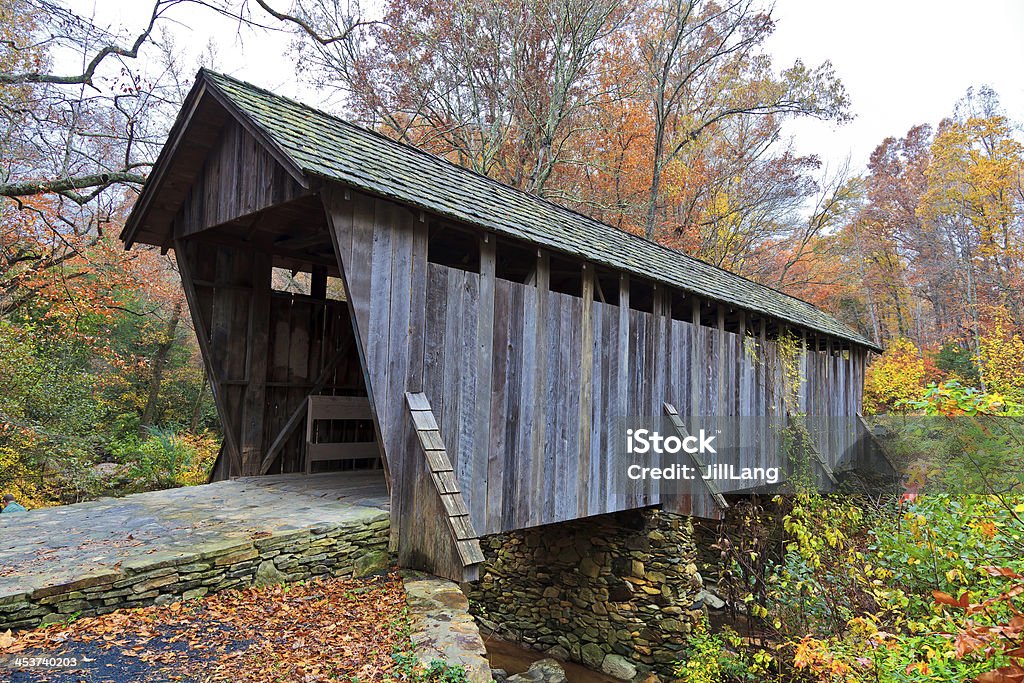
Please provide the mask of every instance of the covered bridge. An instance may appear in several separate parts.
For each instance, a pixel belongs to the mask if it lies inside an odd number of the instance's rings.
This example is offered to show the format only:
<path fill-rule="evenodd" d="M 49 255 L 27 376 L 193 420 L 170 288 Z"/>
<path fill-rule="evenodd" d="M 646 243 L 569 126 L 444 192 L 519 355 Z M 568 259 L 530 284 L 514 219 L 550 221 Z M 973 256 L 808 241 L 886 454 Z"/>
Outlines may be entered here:
<path fill-rule="evenodd" d="M 391 492 L 392 539 L 401 563 L 459 579 L 472 578 L 481 559 L 477 536 L 662 503 L 657 489 L 622 486 L 622 472 L 609 466 L 615 417 L 663 414 L 671 406 L 679 415 L 770 416 L 786 413 L 782 392 L 785 369 L 775 340 L 788 329 L 801 343 L 799 413 L 822 417 L 854 417 L 860 407 L 864 366 L 875 345 L 812 305 L 512 188 L 317 110 L 225 76 L 201 70 L 122 236 L 128 247 L 140 243 L 174 250 L 225 433 L 214 479 L 378 462 Z M 823 466 L 838 464 L 854 442 L 848 433 L 816 436 Z M 670 501 L 679 512 L 710 516 L 721 497 L 711 491 Z M 273 290 L 274 268 L 308 273 L 309 290 L 301 295 Z"/>

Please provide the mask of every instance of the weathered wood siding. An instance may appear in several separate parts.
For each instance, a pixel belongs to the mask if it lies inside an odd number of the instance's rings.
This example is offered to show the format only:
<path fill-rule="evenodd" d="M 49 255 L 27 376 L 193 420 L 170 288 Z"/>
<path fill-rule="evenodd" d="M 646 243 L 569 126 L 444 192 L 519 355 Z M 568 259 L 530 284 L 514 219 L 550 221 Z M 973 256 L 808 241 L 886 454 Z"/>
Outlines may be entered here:
<path fill-rule="evenodd" d="M 254 136 L 234 119 L 230 119 L 224 126 L 196 176 L 191 182 L 185 199 L 174 220 L 174 238 L 180 238 L 303 196 L 308 193 Z"/>
<path fill-rule="evenodd" d="M 408 515 L 424 514 L 428 507 L 414 504 L 417 483 L 411 475 L 417 471 L 408 464 L 416 451 L 416 436 L 406 414 L 405 393 L 421 391 L 425 350 L 424 318 L 426 303 L 427 225 L 414 220 L 411 210 L 392 203 L 359 195 L 348 201 L 342 192 L 327 190 L 325 200 L 352 314 L 369 397 L 374 410 L 378 438 L 383 446 L 391 485 L 392 545 L 395 550 L 410 544 L 402 541 L 402 534 L 411 533 L 413 527 L 401 523 Z"/>
<path fill-rule="evenodd" d="M 356 352 L 347 303 L 272 291 L 270 257 L 266 252 L 201 242 L 194 239 L 178 240 L 175 251 L 224 433 L 224 449 L 213 478 L 258 474 L 262 458 L 290 415 L 302 404 L 317 379 L 338 355 L 343 356 L 323 382 L 322 394 L 366 395 Z M 304 436 L 301 429 L 296 429 L 269 472 L 301 472 L 304 465 Z M 332 440 L 361 440 L 355 435 L 332 435 Z M 359 430 L 357 424 L 346 428 Z"/>
<path fill-rule="evenodd" d="M 427 224 L 413 211 L 379 199 L 329 188 L 324 195 L 354 315 L 368 386 L 391 473 L 394 542 L 402 546 L 401 520 L 421 512 L 415 504 L 416 467 L 408 465 L 415 441 L 402 407 L 405 392 L 423 392 L 431 405 L 477 532 L 487 534 L 659 503 L 659 491 L 628 486 L 608 463 L 615 418 L 632 415 L 662 416 L 665 401 L 675 406 L 681 415 L 784 416 L 782 364 L 777 344 L 752 327 L 742 335 L 712 327 L 670 317 L 670 292 L 656 288 L 652 313 L 628 308 L 629 281 L 622 277 L 619 306 L 593 301 L 593 286 L 583 285 L 584 298 L 550 290 L 546 256 L 538 257 L 535 285 L 496 278 L 493 240 L 482 239 L 480 273 L 427 262 Z M 858 350 L 843 356 L 810 352 L 802 362 L 808 380 L 802 399 L 809 415 L 853 415 L 859 405 L 863 358 Z M 709 495 L 671 502 L 680 511 L 709 516 L 715 512 Z M 818 445 L 828 459 L 836 461 L 848 443 L 841 437 Z M 742 434 L 744 440 L 760 439 L 771 453 L 773 436 Z"/>

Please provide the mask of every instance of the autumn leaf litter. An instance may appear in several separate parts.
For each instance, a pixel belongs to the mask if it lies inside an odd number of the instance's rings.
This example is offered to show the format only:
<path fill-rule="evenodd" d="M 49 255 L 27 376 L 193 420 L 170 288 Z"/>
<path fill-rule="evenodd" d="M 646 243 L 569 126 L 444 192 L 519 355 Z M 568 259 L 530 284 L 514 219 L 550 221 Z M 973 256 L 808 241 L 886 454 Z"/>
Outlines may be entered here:
<path fill-rule="evenodd" d="M 224 681 L 282 681 L 290 683 L 310 683 L 343 679 L 363 683 L 403 680 L 408 675 L 392 655 L 410 650 L 402 582 L 395 574 L 358 580 L 329 579 L 224 592 L 198 600 L 115 612 L 15 634 L 0 634 L 0 655 L 21 654 L 54 656 L 87 653 L 79 669 L 39 673 L 20 679 L 27 681 L 199 681 L 217 683 Z M 119 670 L 132 677 L 117 675 Z M 97 670 L 101 662 L 106 670 Z"/>

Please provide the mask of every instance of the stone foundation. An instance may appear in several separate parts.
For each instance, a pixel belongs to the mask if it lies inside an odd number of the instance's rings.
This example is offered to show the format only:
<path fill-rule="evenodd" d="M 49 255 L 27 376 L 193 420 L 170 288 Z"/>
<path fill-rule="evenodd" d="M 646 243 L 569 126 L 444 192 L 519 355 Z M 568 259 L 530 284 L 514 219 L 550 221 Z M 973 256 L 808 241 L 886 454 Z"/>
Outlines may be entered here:
<path fill-rule="evenodd" d="M 99 568 L 85 571 L 73 580 L 44 586 L 28 592 L 0 595 L 0 629 L 32 627 L 66 620 L 74 615 L 96 615 L 127 607 L 138 607 L 201 597 L 209 593 L 253 585 L 302 580 L 320 576 L 358 577 L 386 569 L 392 563 L 388 553 L 389 521 L 387 511 L 362 508 L 345 523 L 327 523 L 307 528 L 266 532 L 248 540 L 230 539 L 197 543 L 186 551 L 158 551 L 124 562 L 116 569 Z"/>
<path fill-rule="evenodd" d="M 487 537 L 480 541 L 487 559 L 481 570 L 481 580 L 466 587 L 473 612 L 484 628 L 500 636 L 626 679 L 630 670 L 653 670 L 670 676 L 673 663 L 682 658 L 688 633 L 703 613 L 701 576 L 695 563 L 697 557 L 691 525 L 686 517 L 654 510 L 617 513 Z"/>

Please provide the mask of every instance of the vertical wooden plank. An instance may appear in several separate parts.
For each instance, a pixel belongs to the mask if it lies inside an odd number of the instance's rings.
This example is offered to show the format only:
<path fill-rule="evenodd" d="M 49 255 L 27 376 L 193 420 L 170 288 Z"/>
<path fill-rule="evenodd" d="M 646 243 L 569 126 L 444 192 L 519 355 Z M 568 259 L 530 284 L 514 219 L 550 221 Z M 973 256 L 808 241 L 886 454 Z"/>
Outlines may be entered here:
<path fill-rule="evenodd" d="M 716 417 L 723 417 L 726 413 L 726 390 L 727 384 L 726 377 L 727 343 L 725 327 L 725 312 L 724 305 L 720 303 L 716 306 L 717 325 L 714 348 L 717 372 Z"/>
<path fill-rule="evenodd" d="M 504 518 L 504 498 L 507 493 L 505 471 L 507 456 L 506 431 L 508 426 L 507 393 L 507 373 L 510 357 L 509 322 L 512 308 L 510 282 L 493 278 L 494 291 L 491 339 L 487 341 L 490 349 L 490 389 L 486 404 L 489 422 L 486 438 L 488 446 L 486 466 L 486 517 L 489 529 L 497 531 L 502 529 Z M 510 479 L 515 474 L 510 471 Z"/>
<path fill-rule="evenodd" d="M 754 386 L 754 403 L 753 414 L 757 416 L 768 433 L 761 437 L 764 444 L 762 450 L 766 453 L 772 454 L 774 460 L 774 452 L 773 429 L 767 427 L 770 422 L 768 418 L 769 409 L 767 396 L 768 392 L 766 374 L 767 360 L 766 335 L 766 324 L 764 316 L 759 316 L 758 323 L 754 330 L 754 335 L 756 342 L 756 351 L 757 365 L 755 369 Z"/>
<path fill-rule="evenodd" d="M 576 514 L 576 499 L 578 462 L 579 416 L 579 395 L 578 391 L 580 332 L 579 318 L 581 311 L 581 300 L 571 295 L 560 293 L 556 297 L 558 315 L 556 319 L 559 332 L 559 341 L 553 348 L 558 358 L 559 371 L 555 376 L 556 384 L 554 402 L 548 406 L 556 409 L 556 431 L 555 468 L 556 494 L 554 498 L 554 519 L 559 521 L 574 518 Z"/>
<path fill-rule="evenodd" d="M 650 366 L 650 332 L 651 314 L 634 309 L 630 314 L 633 331 L 632 337 L 633 343 L 630 357 L 632 364 L 632 382 L 633 406 L 630 413 L 639 416 L 650 416 L 651 389 Z M 630 506 L 639 507 L 643 505 L 651 482 L 647 481 L 638 481 L 633 493 Z"/>
<path fill-rule="evenodd" d="M 453 427 L 446 412 L 446 401 L 454 392 L 446 391 L 445 376 L 446 362 L 445 349 L 447 312 L 450 308 L 448 293 L 448 268 L 430 263 L 426 289 L 426 298 L 425 323 L 426 335 L 424 343 L 425 351 L 423 371 L 423 391 L 432 407 L 443 437 L 447 439 L 452 431 L 457 433 L 457 428 Z"/>
<path fill-rule="evenodd" d="M 389 203 L 378 206 L 374 237 L 373 267 L 378 270 L 371 274 L 371 333 L 375 346 L 372 355 L 372 369 L 378 389 L 375 393 L 376 409 L 381 428 L 382 439 L 389 457 L 389 469 L 393 490 L 399 493 L 392 496 L 392 512 L 405 534 L 412 529 L 406 524 L 414 498 L 415 472 L 405 472 L 413 460 L 406 446 L 410 439 L 411 424 L 405 413 L 405 398 L 408 369 L 412 356 L 418 354 L 422 364 L 422 330 L 411 330 L 410 322 L 411 310 L 423 306 L 423 291 L 414 291 L 412 286 L 414 263 L 414 220 L 408 208 Z"/>
<path fill-rule="evenodd" d="M 737 365 L 738 372 L 735 415 L 740 416 L 744 416 L 749 414 L 745 402 L 747 396 L 745 392 L 747 372 L 750 366 L 749 356 L 747 352 L 747 316 L 745 310 L 739 310 L 739 341 Z"/>
<path fill-rule="evenodd" d="M 618 332 L 619 306 L 605 306 L 604 315 L 602 341 L 602 355 L 606 362 L 602 379 L 604 400 L 603 404 L 603 418 L 608 428 L 602 430 L 602 453 L 610 457 L 618 446 L 613 440 L 614 435 L 611 429 L 615 420 L 624 417 L 620 409 L 620 402 L 618 388 L 618 376 L 621 359 L 618 353 L 619 336 Z M 602 499 L 602 510 L 613 510 L 614 497 L 619 479 L 618 468 L 605 468 L 607 473 L 605 481 L 604 495 Z"/>
<path fill-rule="evenodd" d="M 586 481 L 589 482 L 587 515 L 598 514 L 603 511 L 602 506 L 603 502 L 602 489 L 608 486 L 608 462 L 611 456 L 611 452 L 601 449 L 602 434 L 607 432 L 610 426 L 605 410 L 607 403 L 605 394 L 607 367 L 604 354 L 605 324 L 607 305 L 594 302 L 592 309 L 593 342 L 591 351 L 593 362 L 591 406 L 592 410 L 589 461 L 589 470 Z"/>
<path fill-rule="evenodd" d="M 373 386 L 368 376 L 370 347 L 369 342 L 370 308 L 370 297 L 373 269 L 372 260 L 377 203 L 370 198 L 357 194 L 353 200 L 350 237 L 351 246 L 351 256 L 344 264 L 345 284 L 350 305 L 351 315 L 358 337 L 362 365 L 371 401 L 373 401 Z"/>
<path fill-rule="evenodd" d="M 690 347 L 690 416 L 695 417 L 700 415 L 701 375 L 700 369 L 706 361 L 703 357 L 703 331 L 701 325 L 701 303 L 699 299 L 693 298 L 691 305 L 691 315 L 692 335 Z M 689 426 L 691 432 L 698 428 L 696 420 L 692 420 Z"/>
<path fill-rule="evenodd" d="M 651 348 L 652 352 L 649 361 L 653 366 L 653 378 L 651 415 L 658 416 L 663 415 L 663 406 L 668 398 L 667 379 L 672 363 L 672 353 L 670 328 L 671 324 L 671 291 L 666 287 L 656 285 L 653 310 L 654 326 Z M 661 500 L 661 482 L 653 481 L 646 500 L 647 504 L 658 504 Z"/>
<path fill-rule="evenodd" d="M 671 326 L 671 291 L 666 287 L 658 287 L 657 291 L 655 315 L 656 325 L 653 347 L 654 351 L 652 358 L 654 365 L 654 381 L 653 402 L 651 407 L 652 415 L 661 415 L 662 407 L 668 398 L 667 385 L 669 373 L 672 363 Z"/>
<path fill-rule="evenodd" d="M 375 203 L 374 223 L 370 227 L 371 240 L 370 277 L 368 292 L 352 292 L 352 297 L 368 301 L 368 324 L 366 341 L 367 355 L 367 369 L 372 381 L 372 400 L 382 439 L 386 445 L 390 427 L 388 410 L 390 383 L 387 373 L 388 369 L 390 332 L 392 261 L 394 257 L 392 243 L 396 207 L 389 202 L 378 199 Z M 396 511 L 392 518 L 400 516 Z"/>
<path fill-rule="evenodd" d="M 809 380 L 810 366 L 810 362 L 808 346 L 807 332 L 804 328 L 801 332 L 800 363 L 799 369 L 801 377 Z M 799 411 L 806 414 L 810 411 L 811 396 L 810 395 L 811 391 L 818 388 L 811 385 L 810 381 L 806 381 L 800 388 L 799 395 Z"/>
<path fill-rule="evenodd" d="M 569 519 L 581 516 L 579 500 L 585 479 L 579 478 L 580 460 L 587 459 L 580 447 L 581 435 L 579 424 L 581 409 L 581 393 L 570 389 L 567 396 L 565 421 L 566 465 L 564 469 L 566 478 L 565 513 Z M 580 387 L 582 367 L 579 350 L 582 345 L 583 326 L 582 319 L 582 299 L 567 295 L 566 300 L 568 305 L 563 319 L 568 328 L 570 343 L 562 345 L 562 353 L 566 358 L 568 372 L 564 380 L 568 387 Z"/>
<path fill-rule="evenodd" d="M 409 346 L 410 352 L 404 391 L 418 393 L 424 390 L 424 365 L 427 351 L 426 342 L 426 313 L 429 297 L 438 295 L 429 289 L 428 284 L 429 269 L 428 256 L 428 229 L 425 221 L 410 218 L 410 229 L 412 234 L 411 249 L 411 271 L 410 304 L 408 322 Z M 439 414 L 435 406 L 435 415 Z"/>
<path fill-rule="evenodd" d="M 508 359 L 503 370 L 505 375 L 504 428 L 504 481 L 502 503 L 502 529 L 518 528 L 519 502 L 524 490 L 522 476 L 525 471 L 521 456 L 524 450 L 521 439 L 522 399 L 525 372 L 524 363 L 524 353 L 527 346 L 533 348 L 533 339 L 524 338 L 524 308 L 527 286 L 517 283 L 505 282 L 509 292 L 508 333 Z"/>
<path fill-rule="evenodd" d="M 628 273 L 620 273 L 619 286 L 619 301 L 616 356 L 617 354 L 616 393 L 617 403 L 616 408 L 617 414 L 623 418 L 631 416 L 631 403 L 630 398 L 634 388 L 630 386 L 630 368 L 632 360 L 630 354 L 631 323 L 630 318 L 630 281 Z M 631 491 L 625 480 L 625 473 L 616 473 L 615 490 L 617 495 L 621 496 L 621 500 L 615 501 L 610 509 L 620 509 L 630 501 Z"/>
<path fill-rule="evenodd" d="M 476 468 L 478 444 L 478 439 L 483 438 L 476 431 L 478 403 L 487 400 L 478 389 L 478 365 L 475 345 L 478 332 L 479 291 L 480 277 L 477 273 L 464 272 L 462 281 L 461 332 L 448 339 L 448 352 L 462 354 L 459 389 L 459 430 L 457 471 L 461 488 L 471 499 L 466 501 L 472 514 L 483 516 L 483 496 L 470 494 L 474 491 L 486 491 L 486 482 Z"/>
<path fill-rule="evenodd" d="M 593 318 L 594 298 L 594 268 L 585 262 L 582 269 L 582 309 L 580 327 L 581 331 L 579 361 L 580 372 L 579 387 L 579 437 L 577 482 L 580 482 L 577 511 L 579 516 L 585 516 L 589 509 L 589 487 L 585 483 L 589 481 L 591 470 L 591 446 L 594 397 L 593 375 L 594 367 L 594 322 Z"/>
<path fill-rule="evenodd" d="M 521 359 L 519 408 L 518 465 L 517 485 L 519 493 L 516 504 L 515 519 L 516 528 L 528 527 L 535 516 L 534 499 L 535 483 L 537 465 L 534 442 L 537 419 L 535 409 L 537 398 L 538 331 L 538 287 L 536 273 L 532 283 L 522 287 L 523 308 L 521 350 Z"/>
<path fill-rule="evenodd" d="M 534 355 L 536 364 L 533 395 L 533 441 L 531 449 L 531 490 L 533 494 L 530 520 L 532 526 L 543 522 L 545 511 L 544 502 L 546 458 L 546 394 L 545 390 L 548 373 L 547 363 L 548 349 L 548 312 L 550 277 L 549 255 L 542 250 L 538 250 L 536 269 L 535 306 L 536 316 L 536 346 Z"/>
<path fill-rule="evenodd" d="M 475 360 L 477 367 L 477 393 L 475 420 L 476 447 L 473 451 L 473 478 L 479 488 L 474 490 L 487 491 L 487 480 L 491 454 L 490 441 L 492 366 L 494 316 L 496 241 L 493 236 L 486 234 L 480 240 L 480 267 L 479 292 L 475 352 Z M 492 533 L 487 514 L 486 498 L 471 495 L 469 503 L 474 524 L 485 533 Z"/>
<path fill-rule="evenodd" d="M 463 296 L 466 290 L 466 271 L 437 265 L 435 267 L 447 275 L 447 291 L 439 290 L 444 296 L 444 322 L 443 337 L 440 342 L 444 348 L 444 379 L 439 390 L 445 395 L 440 405 L 443 410 L 441 421 L 446 427 L 440 433 L 457 473 L 467 459 L 462 457 L 462 421 L 461 416 L 462 370 L 465 365 L 465 348 L 458 348 L 459 340 L 464 340 L 462 320 L 463 312 Z"/>
<path fill-rule="evenodd" d="M 562 358 L 560 351 L 563 340 L 561 336 L 561 321 L 560 294 L 552 291 L 549 295 L 547 310 L 547 334 L 544 351 L 547 356 L 546 369 L 542 409 L 545 420 L 543 451 L 544 455 L 544 485 L 542 490 L 544 499 L 544 522 L 553 522 L 556 518 L 556 501 L 559 491 L 558 466 L 559 454 L 563 443 L 561 430 L 562 422 L 558 407 L 564 407 L 561 380 L 564 368 L 561 364 Z"/>

